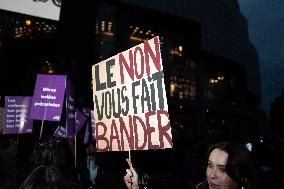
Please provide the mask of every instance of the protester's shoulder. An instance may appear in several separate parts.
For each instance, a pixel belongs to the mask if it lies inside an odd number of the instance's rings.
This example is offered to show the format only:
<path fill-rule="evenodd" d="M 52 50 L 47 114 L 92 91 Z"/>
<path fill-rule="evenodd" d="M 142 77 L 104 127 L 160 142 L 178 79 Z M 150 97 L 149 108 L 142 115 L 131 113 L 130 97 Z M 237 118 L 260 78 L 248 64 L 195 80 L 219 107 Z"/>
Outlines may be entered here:
<path fill-rule="evenodd" d="M 197 184 L 195 188 L 198 189 L 207 189 L 209 188 L 205 186 L 207 186 L 206 182 L 199 182 L 201 183 Z"/>
<path fill-rule="evenodd" d="M 202 183 L 198 183 L 200 184 L 197 184 L 195 188 L 197 189 L 201 189 Z"/>

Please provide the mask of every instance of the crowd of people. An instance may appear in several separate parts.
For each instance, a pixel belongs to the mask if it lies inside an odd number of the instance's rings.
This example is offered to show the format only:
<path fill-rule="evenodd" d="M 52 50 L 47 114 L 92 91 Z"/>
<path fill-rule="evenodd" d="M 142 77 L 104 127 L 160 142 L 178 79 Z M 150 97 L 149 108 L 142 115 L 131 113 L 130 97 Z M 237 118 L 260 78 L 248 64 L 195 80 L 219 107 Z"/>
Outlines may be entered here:
<path fill-rule="evenodd" d="M 82 151 L 78 151 L 75 156 L 73 143 L 69 141 L 61 141 L 51 138 L 33 141 L 27 143 L 34 144 L 33 148 L 25 146 L 33 150 L 26 150 L 14 140 L 2 135 L 0 139 L 0 188 L 7 189 L 11 188 L 28 189 L 63 189 L 67 188 L 90 189 L 110 188 L 129 189 L 180 188 L 181 184 L 174 187 L 164 187 L 154 182 L 155 178 L 139 168 L 136 171 L 136 165 L 131 162 L 121 162 L 121 156 L 114 164 L 120 161 L 121 166 L 116 166 L 116 172 L 110 171 L 109 167 L 104 165 L 104 161 L 109 162 L 113 162 L 107 157 L 96 158 L 101 155 L 96 153 L 95 143 L 83 144 L 76 144 L 83 146 Z M 256 186 L 254 168 L 250 152 L 241 144 L 234 142 L 220 142 L 209 147 L 207 157 L 207 166 L 205 171 L 206 179 L 195 186 L 198 189 L 251 189 L 260 188 Z M 128 157 L 124 155 L 123 158 Z"/>

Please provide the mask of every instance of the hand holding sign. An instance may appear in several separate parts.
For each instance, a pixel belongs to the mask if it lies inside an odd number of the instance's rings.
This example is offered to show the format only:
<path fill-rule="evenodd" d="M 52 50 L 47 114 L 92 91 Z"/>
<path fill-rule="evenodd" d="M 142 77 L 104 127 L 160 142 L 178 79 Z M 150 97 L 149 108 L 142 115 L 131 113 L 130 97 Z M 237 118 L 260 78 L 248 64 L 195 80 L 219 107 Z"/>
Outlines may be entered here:
<path fill-rule="evenodd" d="M 138 175 L 134 168 L 133 167 L 131 161 L 128 159 L 125 160 L 128 162 L 130 168 L 128 169 L 126 169 L 126 173 L 124 177 L 124 181 L 128 189 L 139 189 L 138 180 Z"/>

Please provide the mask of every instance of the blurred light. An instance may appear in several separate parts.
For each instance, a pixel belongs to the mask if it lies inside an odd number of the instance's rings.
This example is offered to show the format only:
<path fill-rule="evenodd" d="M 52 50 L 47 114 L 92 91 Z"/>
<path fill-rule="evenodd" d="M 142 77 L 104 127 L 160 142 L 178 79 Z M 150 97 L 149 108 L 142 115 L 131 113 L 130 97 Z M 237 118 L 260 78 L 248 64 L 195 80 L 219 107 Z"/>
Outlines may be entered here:
<path fill-rule="evenodd" d="M 174 96 L 175 88 L 176 87 L 174 82 L 171 82 L 170 85 L 170 96 Z"/>
<path fill-rule="evenodd" d="M 251 152 L 252 150 L 252 144 L 250 143 L 246 143 L 245 145 L 247 149 Z"/>
<path fill-rule="evenodd" d="M 181 46 L 179 46 L 179 51 L 182 52 L 183 51 L 183 47 Z"/>
<path fill-rule="evenodd" d="M 105 21 L 102 21 L 101 24 L 101 31 L 105 31 Z"/>
<path fill-rule="evenodd" d="M 260 167 L 263 172 L 266 172 L 271 171 L 272 168 L 269 166 L 262 166 Z"/>
<path fill-rule="evenodd" d="M 51 68 L 49 71 L 48 69 L 48 74 L 53 74 L 54 72 L 53 68 L 52 70 Z"/>
<path fill-rule="evenodd" d="M 30 24 L 31 26 L 31 20 L 25 20 L 25 24 L 29 26 Z"/>
<path fill-rule="evenodd" d="M 224 80 L 224 76 L 218 76 L 217 79 L 221 81 Z"/>

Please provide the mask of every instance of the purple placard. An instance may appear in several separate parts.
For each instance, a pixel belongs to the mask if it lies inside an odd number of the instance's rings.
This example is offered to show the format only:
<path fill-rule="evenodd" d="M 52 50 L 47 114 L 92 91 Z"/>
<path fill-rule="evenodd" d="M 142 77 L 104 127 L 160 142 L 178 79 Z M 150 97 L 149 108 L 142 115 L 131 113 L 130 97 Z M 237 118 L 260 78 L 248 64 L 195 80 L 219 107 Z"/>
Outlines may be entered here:
<path fill-rule="evenodd" d="M 88 107 L 84 107 L 83 106 L 82 111 L 87 118 L 91 117 L 90 116 L 91 109 Z"/>
<path fill-rule="evenodd" d="M 76 111 L 76 134 L 78 134 L 82 128 L 85 123 L 87 119 L 87 117 L 82 114 L 77 108 Z"/>
<path fill-rule="evenodd" d="M 87 144 L 89 140 L 89 122 L 87 122 L 85 131 L 84 140 L 84 144 Z"/>
<path fill-rule="evenodd" d="M 68 81 L 67 79 L 66 92 L 66 96 L 65 94 L 66 102 L 66 132 L 67 138 L 71 139 L 74 138 L 75 132 L 75 115 L 74 98 L 74 87 L 69 79 Z"/>
<path fill-rule="evenodd" d="M 66 86 L 66 76 L 64 75 L 48 75 L 38 74 L 37 77 L 34 93 L 34 95 L 32 99 L 32 103 L 31 110 L 29 117 L 30 119 L 43 120 L 56 121 L 60 121 L 61 117 L 63 102 L 64 98 L 64 94 Z"/>
<path fill-rule="evenodd" d="M 31 104 L 32 97 L 24 96 L 6 96 L 5 99 L 5 106 L 3 124 L 3 134 L 12 134 L 31 133 L 32 131 L 32 120 L 28 120 L 27 118 Z"/>
<path fill-rule="evenodd" d="M 0 135 L 2 133 L 3 125 L 3 120 L 4 112 L 4 108 L 0 107 Z"/>
<path fill-rule="evenodd" d="M 54 137 L 58 139 L 64 138 L 68 137 L 66 135 L 66 129 L 63 127 L 62 126 L 58 126 L 53 135 Z"/>
<path fill-rule="evenodd" d="M 95 129 L 96 124 L 95 121 L 94 110 L 91 110 L 91 127 L 92 135 L 92 139 L 95 140 L 96 132 L 95 134 L 96 128 Z"/>
<path fill-rule="evenodd" d="M 90 119 L 91 113 L 91 109 L 88 107 L 83 107 L 82 110 L 84 114 L 87 118 L 86 128 L 84 138 L 84 142 L 85 144 L 88 143 L 89 139 L 89 127 L 91 123 L 91 117 Z"/>

